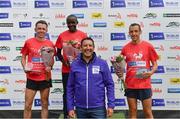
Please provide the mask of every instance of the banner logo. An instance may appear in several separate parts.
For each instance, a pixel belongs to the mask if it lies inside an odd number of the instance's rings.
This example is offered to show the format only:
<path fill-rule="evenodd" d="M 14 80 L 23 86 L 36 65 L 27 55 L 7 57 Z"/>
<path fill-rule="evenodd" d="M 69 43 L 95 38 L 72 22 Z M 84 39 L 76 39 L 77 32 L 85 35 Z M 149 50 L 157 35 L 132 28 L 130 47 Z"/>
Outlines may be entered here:
<path fill-rule="evenodd" d="M 165 106 L 165 104 L 164 99 L 152 99 L 152 106 Z"/>
<path fill-rule="evenodd" d="M 6 19 L 10 16 L 9 15 L 8 13 L 0 13 L 0 19 Z"/>
<path fill-rule="evenodd" d="M 107 27 L 107 23 L 105 22 L 95 22 L 97 23 L 93 23 L 93 27 Z"/>
<path fill-rule="evenodd" d="M 49 8 L 50 6 L 49 5 L 49 1 L 47 0 L 42 1 L 44 0 L 35 0 L 34 3 L 34 7 L 37 8 Z"/>
<path fill-rule="evenodd" d="M 149 7 L 164 7 L 164 5 L 163 0 L 149 0 Z"/>
<path fill-rule="evenodd" d="M 126 38 L 125 33 L 111 33 L 111 40 L 126 40 Z"/>
<path fill-rule="evenodd" d="M 11 72 L 10 66 L 0 66 L 0 74 L 12 73 Z"/>
<path fill-rule="evenodd" d="M 115 99 L 115 106 L 126 106 L 126 104 L 125 99 Z"/>
<path fill-rule="evenodd" d="M 11 8 L 12 7 L 11 4 L 10 0 L 1 0 L 0 3 L 0 8 Z"/>
<path fill-rule="evenodd" d="M 149 35 L 149 40 L 164 40 L 165 38 L 164 37 L 164 33 L 162 32 L 150 32 Z"/>
<path fill-rule="evenodd" d="M 3 40 L 12 40 L 11 35 L 10 33 L 0 33 L 0 41 Z"/>
<path fill-rule="evenodd" d="M 19 22 L 19 28 L 27 28 L 31 27 L 31 22 Z"/>
<path fill-rule="evenodd" d="M 11 106 L 11 104 L 10 99 L 0 99 L 0 106 Z"/>
<path fill-rule="evenodd" d="M 119 8 L 126 7 L 125 0 L 111 0 L 111 8 Z"/>
<path fill-rule="evenodd" d="M 73 0 L 73 8 L 87 8 L 88 7 L 87 2 L 86 0 Z"/>

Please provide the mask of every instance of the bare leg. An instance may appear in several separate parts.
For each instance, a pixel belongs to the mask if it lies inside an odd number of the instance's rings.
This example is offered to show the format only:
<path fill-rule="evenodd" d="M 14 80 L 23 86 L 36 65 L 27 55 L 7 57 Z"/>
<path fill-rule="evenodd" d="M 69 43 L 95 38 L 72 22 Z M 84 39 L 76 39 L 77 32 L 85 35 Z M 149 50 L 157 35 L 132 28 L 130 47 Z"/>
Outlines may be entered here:
<path fill-rule="evenodd" d="M 152 108 L 151 110 L 152 104 L 152 98 L 149 98 L 142 101 L 143 108 L 143 111 L 145 115 L 146 118 L 151 119 L 149 118 L 153 119 Z"/>
<path fill-rule="evenodd" d="M 41 102 L 42 109 L 41 112 L 41 118 L 44 119 L 48 119 L 48 104 L 49 94 L 50 88 L 48 88 L 40 90 Z"/>
<path fill-rule="evenodd" d="M 133 119 L 137 118 L 137 99 L 133 98 L 128 98 L 127 96 L 127 100 L 129 108 L 129 118 Z"/>
<path fill-rule="evenodd" d="M 31 110 L 34 97 L 37 91 L 30 89 L 26 88 L 25 93 L 25 101 L 24 114 L 24 119 L 30 119 L 32 114 L 32 110 Z"/>

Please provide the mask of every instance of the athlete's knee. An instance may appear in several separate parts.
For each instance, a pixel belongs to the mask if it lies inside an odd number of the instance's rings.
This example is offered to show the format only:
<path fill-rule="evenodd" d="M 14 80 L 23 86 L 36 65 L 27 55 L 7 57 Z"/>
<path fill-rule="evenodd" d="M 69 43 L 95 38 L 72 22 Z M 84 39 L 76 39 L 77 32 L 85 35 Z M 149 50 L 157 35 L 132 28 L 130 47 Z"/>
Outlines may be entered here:
<path fill-rule="evenodd" d="M 48 101 L 42 101 L 41 105 L 43 109 L 44 108 L 48 108 Z"/>
<path fill-rule="evenodd" d="M 30 104 L 25 104 L 25 110 L 27 111 L 31 111 L 32 107 L 32 105 Z"/>

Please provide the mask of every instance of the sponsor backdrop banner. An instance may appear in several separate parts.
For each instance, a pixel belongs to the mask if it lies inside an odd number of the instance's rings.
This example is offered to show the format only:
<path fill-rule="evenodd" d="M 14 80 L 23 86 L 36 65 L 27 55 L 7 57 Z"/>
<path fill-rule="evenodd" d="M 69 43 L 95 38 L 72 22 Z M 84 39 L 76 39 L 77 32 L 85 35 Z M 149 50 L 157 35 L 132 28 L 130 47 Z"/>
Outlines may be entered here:
<path fill-rule="evenodd" d="M 69 14 L 73 14 L 77 16 L 79 21 L 78 28 L 86 33 L 95 40 L 96 50 L 98 56 L 104 59 L 108 62 L 115 84 L 116 106 L 116 110 L 128 109 L 126 98 L 120 89 L 120 85 L 117 81 L 117 76 L 116 76 L 109 60 L 111 56 L 118 55 L 125 44 L 130 41 L 130 37 L 128 35 L 128 26 L 132 23 L 136 22 L 140 24 L 142 28 L 142 39 L 149 41 L 153 44 L 160 57 L 158 64 L 158 69 L 152 77 L 152 81 L 153 99 L 152 104 L 154 110 L 180 110 L 180 12 L 180 0 L 0 0 L 0 77 L 0 110 L 22 110 L 24 106 L 24 95 L 26 78 L 20 63 L 21 56 L 20 51 L 26 39 L 35 36 L 34 25 L 38 20 L 46 20 L 50 26 L 46 37 L 55 43 L 57 38 L 60 33 L 67 29 L 66 24 L 66 18 Z M 53 86 L 50 91 L 49 109 L 56 110 L 62 109 L 63 102 L 62 97 L 63 90 L 62 87 L 61 68 L 61 64 L 56 57 L 56 61 L 53 70 Z M 37 92 L 33 105 L 33 109 L 41 109 L 40 95 Z M 142 109 L 141 103 L 138 103 L 138 107 Z"/>

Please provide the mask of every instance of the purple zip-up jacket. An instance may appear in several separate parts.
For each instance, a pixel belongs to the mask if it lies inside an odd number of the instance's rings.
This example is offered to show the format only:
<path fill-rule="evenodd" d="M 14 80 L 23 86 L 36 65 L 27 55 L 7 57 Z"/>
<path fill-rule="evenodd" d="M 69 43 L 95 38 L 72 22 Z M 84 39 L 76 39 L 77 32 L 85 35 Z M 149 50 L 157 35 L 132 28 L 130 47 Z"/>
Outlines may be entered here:
<path fill-rule="evenodd" d="M 114 84 L 107 62 L 97 57 L 95 53 L 93 54 L 93 58 L 88 64 L 83 60 L 82 59 L 82 54 L 79 55 L 77 59 L 72 62 L 70 72 L 67 87 L 67 105 L 68 111 L 73 110 L 74 110 L 74 106 L 84 108 L 93 108 L 106 106 L 105 97 L 107 94 L 107 99 L 108 103 L 107 104 L 108 108 L 114 108 L 115 104 L 114 103 L 115 99 L 114 92 Z M 105 95 L 105 90 L 107 91 Z"/>

